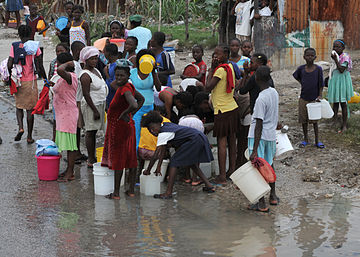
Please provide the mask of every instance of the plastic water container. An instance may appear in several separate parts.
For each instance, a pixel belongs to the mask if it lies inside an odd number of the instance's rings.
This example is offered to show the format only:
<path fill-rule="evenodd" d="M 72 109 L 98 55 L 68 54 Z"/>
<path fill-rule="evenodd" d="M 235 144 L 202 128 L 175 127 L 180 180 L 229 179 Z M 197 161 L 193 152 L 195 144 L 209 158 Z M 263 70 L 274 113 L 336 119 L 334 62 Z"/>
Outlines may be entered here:
<path fill-rule="evenodd" d="M 118 47 L 118 51 L 120 52 L 124 52 L 125 41 L 127 40 L 123 39 L 110 39 L 110 43 L 116 44 Z"/>
<path fill-rule="evenodd" d="M 100 162 L 96 162 L 98 163 L 93 164 L 94 185 L 94 190 L 96 195 L 107 195 L 113 192 L 114 190 L 114 171 L 111 170 L 106 167 L 102 167 Z"/>
<path fill-rule="evenodd" d="M 150 175 L 145 175 L 141 174 L 140 177 L 140 193 L 142 193 L 146 195 L 147 196 L 152 196 L 155 194 L 160 194 L 160 190 L 161 178 L 159 175 L 158 177 Z"/>
<path fill-rule="evenodd" d="M 285 153 L 290 151 L 294 150 L 294 149 L 286 133 L 283 133 L 279 130 L 277 130 L 276 133 L 276 152 L 275 157 L 278 159 Z"/>
<path fill-rule="evenodd" d="M 102 160 L 103 150 L 104 147 L 99 147 L 97 148 L 96 149 L 96 154 L 97 162 L 100 163 L 101 163 Z"/>
<path fill-rule="evenodd" d="M 161 167 L 161 176 L 157 176 L 161 178 L 160 181 L 161 182 L 163 182 L 165 178 L 166 173 L 168 165 L 169 165 L 169 160 L 163 160 Z M 155 174 L 154 174 L 158 164 L 158 160 L 157 160 L 151 170 L 149 176 L 153 176 L 156 177 L 156 176 Z M 150 162 L 149 160 L 145 160 L 144 164 L 144 168 L 147 168 Z"/>
<path fill-rule="evenodd" d="M 176 58 L 175 48 L 171 47 L 163 47 L 165 51 L 169 53 L 171 60 L 175 68 L 175 56 Z"/>
<path fill-rule="evenodd" d="M 323 99 L 321 99 L 321 117 L 327 119 L 329 119 L 333 117 L 334 115 L 333 108 L 332 110 L 331 106 L 327 100 Z"/>
<path fill-rule="evenodd" d="M 35 156 L 37 160 L 38 172 L 38 174 L 39 180 L 52 181 L 57 180 L 59 175 L 59 171 L 60 161 L 61 156 L 59 155 L 57 156 Z"/>
<path fill-rule="evenodd" d="M 249 161 L 234 172 L 230 177 L 232 180 L 239 188 L 246 197 L 252 204 L 258 202 L 260 198 L 261 198 L 271 191 L 270 187 L 268 184 L 256 168 L 252 165 L 250 161 Z"/>
<path fill-rule="evenodd" d="M 210 162 L 208 163 L 200 163 L 200 166 L 199 166 L 202 171 L 204 174 L 206 178 L 210 178 L 212 175 L 212 163 Z"/>
<path fill-rule="evenodd" d="M 309 103 L 306 105 L 307 109 L 308 115 L 309 120 L 320 120 L 321 118 L 321 113 L 322 107 L 321 102 L 317 102 L 315 103 Z"/>
<path fill-rule="evenodd" d="M 144 54 L 139 60 L 139 67 L 140 71 L 144 74 L 148 74 L 152 72 L 155 64 L 155 58 L 152 56 L 148 54 Z"/>

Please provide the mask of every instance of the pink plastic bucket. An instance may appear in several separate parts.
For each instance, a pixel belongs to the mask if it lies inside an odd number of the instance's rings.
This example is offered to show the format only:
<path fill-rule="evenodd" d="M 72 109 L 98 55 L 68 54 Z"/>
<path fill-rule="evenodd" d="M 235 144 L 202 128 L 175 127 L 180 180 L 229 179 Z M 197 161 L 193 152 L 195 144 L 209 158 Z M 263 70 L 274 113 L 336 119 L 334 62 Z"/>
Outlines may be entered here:
<path fill-rule="evenodd" d="M 60 160 L 61 156 L 57 156 L 36 156 L 37 159 L 38 173 L 39 180 L 52 181 L 57 180 L 59 173 Z"/>

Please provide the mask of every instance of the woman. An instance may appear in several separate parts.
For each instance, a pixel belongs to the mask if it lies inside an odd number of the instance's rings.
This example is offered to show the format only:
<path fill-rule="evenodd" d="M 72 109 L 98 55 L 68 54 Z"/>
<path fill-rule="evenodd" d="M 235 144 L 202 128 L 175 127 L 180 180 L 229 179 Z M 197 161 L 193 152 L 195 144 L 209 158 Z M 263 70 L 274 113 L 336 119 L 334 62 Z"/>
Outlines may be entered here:
<path fill-rule="evenodd" d="M 20 10 L 25 8 L 23 6 L 22 0 L 7 0 L 6 8 L 5 21 L 5 28 L 8 28 L 8 23 L 10 18 L 10 14 L 11 12 L 15 12 L 17 23 L 17 27 L 15 28 L 19 28 L 21 23 L 20 14 Z"/>
<path fill-rule="evenodd" d="M 110 31 L 103 34 L 102 37 L 119 38 L 126 39 L 128 35 L 128 31 L 125 27 L 121 22 L 117 20 L 112 20 L 109 25 Z"/>
<path fill-rule="evenodd" d="M 16 115 L 19 128 L 18 133 L 15 138 L 15 141 L 20 141 L 23 134 L 24 134 L 23 118 L 24 114 L 22 110 L 26 110 L 27 114 L 27 123 L 28 129 L 27 142 L 30 144 L 34 143 L 32 136 L 34 121 L 34 117 L 31 113 L 38 100 L 37 78 L 33 67 L 36 66 L 37 73 L 44 78 L 46 78 L 45 71 L 41 61 L 41 51 L 37 44 L 31 44 L 30 38 L 32 32 L 31 27 L 25 25 L 21 25 L 18 30 L 18 33 L 21 41 L 12 43 L 10 53 L 8 60 L 8 68 L 10 75 L 14 64 L 21 64 L 22 70 L 20 81 L 15 94 L 16 110 Z M 24 45 L 29 46 L 28 51 L 25 51 Z"/>
<path fill-rule="evenodd" d="M 152 72 L 148 74 L 145 74 L 141 72 L 140 68 L 135 68 L 130 71 L 130 78 L 136 90 L 140 92 L 145 98 L 145 102 L 143 106 L 136 113 L 133 118 L 135 122 L 136 136 L 136 147 L 139 144 L 141 127 L 140 125 L 142 116 L 150 111 L 154 109 L 154 92 L 153 88 L 155 84 L 157 90 L 161 90 L 161 84 L 157 75 L 155 72 L 156 68 L 153 68 Z M 144 49 L 139 52 L 136 57 L 136 67 L 139 67 L 140 58 L 145 55 L 154 55 L 148 50 Z"/>
<path fill-rule="evenodd" d="M 57 62 L 59 66 L 57 72 L 60 77 L 53 88 L 54 96 L 53 104 L 56 111 L 56 144 L 60 151 L 67 151 L 67 155 L 68 165 L 66 171 L 59 177 L 58 182 L 67 182 L 75 179 L 74 174 L 74 170 L 75 160 L 78 148 L 77 147 L 77 140 L 76 136 L 78 115 L 78 110 L 76 102 L 76 95 L 78 84 L 78 80 L 76 75 L 74 72 L 75 68 L 72 55 L 66 52 L 58 55 Z"/>
<path fill-rule="evenodd" d="M 94 163 L 96 163 L 95 149 L 96 145 L 96 135 L 97 131 L 104 128 L 104 118 L 106 101 L 106 97 L 108 93 L 108 88 L 99 71 L 95 68 L 98 61 L 99 51 L 95 47 L 89 46 L 82 49 L 80 53 L 80 61 L 85 63 L 83 71 L 80 74 L 80 80 L 84 97 L 81 103 L 81 108 L 84 120 L 86 133 L 86 145 L 88 153 L 88 167 L 92 168 Z"/>
<path fill-rule="evenodd" d="M 90 27 L 87 21 L 86 21 L 82 19 L 82 15 L 84 14 L 84 7 L 80 5 L 75 5 L 72 10 L 73 20 L 71 23 L 71 26 L 69 32 L 70 42 L 70 46 L 71 46 L 73 42 L 78 41 L 82 42 L 85 45 L 91 46 L 90 29 Z"/>

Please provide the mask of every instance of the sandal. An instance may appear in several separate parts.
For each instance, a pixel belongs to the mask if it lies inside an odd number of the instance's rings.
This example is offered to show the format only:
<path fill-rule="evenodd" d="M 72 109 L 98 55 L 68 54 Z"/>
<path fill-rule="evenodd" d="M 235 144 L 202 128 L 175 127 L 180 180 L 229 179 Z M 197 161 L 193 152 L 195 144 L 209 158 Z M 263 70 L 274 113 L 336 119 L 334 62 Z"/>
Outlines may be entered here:
<path fill-rule="evenodd" d="M 172 197 L 172 195 L 159 194 L 155 194 L 153 197 L 156 199 L 171 199 Z"/>
<path fill-rule="evenodd" d="M 135 193 L 130 193 L 128 189 L 125 193 L 128 197 L 135 197 Z"/>
<path fill-rule="evenodd" d="M 256 204 L 250 205 L 249 205 L 247 209 L 252 211 L 256 211 L 260 212 L 269 213 L 270 209 L 267 207 L 263 209 L 261 207 L 260 209 L 257 202 Z"/>
<path fill-rule="evenodd" d="M 210 193 L 215 193 L 215 188 L 213 187 L 203 187 L 203 192 Z"/>
<path fill-rule="evenodd" d="M 88 161 L 87 162 L 87 168 L 92 169 L 93 169 L 93 164 Z"/>
<path fill-rule="evenodd" d="M 201 179 L 200 181 L 195 181 L 191 182 L 191 186 L 198 186 L 204 183 Z"/>
<path fill-rule="evenodd" d="M 189 184 L 193 181 L 190 179 L 183 179 L 183 182 Z"/>
<path fill-rule="evenodd" d="M 20 141 L 23 134 L 24 134 L 24 130 L 22 129 L 20 130 L 19 131 L 16 136 L 15 135 L 14 141 Z"/>
<path fill-rule="evenodd" d="M 69 182 L 75 180 L 75 176 L 73 174 L 71 177 L 67 178 L 66 179 L 65 174 L 63 177 L 59 177 L 57 180 L 57 182 L 61 182 L 59 183 L 65 182 Z"/>
<path fill-rule="evenodd" d="M 318 143 L 313 146 L 315 146 L 320 149 L 324 149 L 325 147 L 325 146 L 322 142 L 318 142 Z"/>
<path fill-rule="evenodd" d="M 276 196 L 275 199 L 270 197 L 269 202 L 270 205 L 274 205 L 275 206 L 279 204 L 280 202 L 280 198 Z"/>
<path fill-rule="evenodd" d="M 28 144 L 32 144 L 36 141 L 35 140 L 31 138 L 27 138 L 27 142 Z"/>
<path fill-rule="evenodd" d="M 301 148 L 303 148 L 310 144 L 309 142 L 303 141 L 299 144 L 300 149 Z"/>
<path fill-rule="evenodd" d="M 105 196 L 105 198 L 110 199 L 116 200 L 120 200 L 120 196 L 116 196 L 112 193 L 110 193 L 110 194 Z"/>

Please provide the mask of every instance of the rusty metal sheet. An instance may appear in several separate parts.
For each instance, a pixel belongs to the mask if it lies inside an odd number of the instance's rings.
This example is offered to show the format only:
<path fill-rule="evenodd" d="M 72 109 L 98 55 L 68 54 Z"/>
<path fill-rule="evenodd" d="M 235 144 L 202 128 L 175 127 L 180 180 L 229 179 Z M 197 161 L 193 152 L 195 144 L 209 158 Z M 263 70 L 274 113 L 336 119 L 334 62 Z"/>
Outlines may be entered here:
<path fill-rule="evenodd" d="M 343 8 L 344 4 L 347 0 L 311 0 L 310 9 L 310 16 L 311 20 L 322 21 L 337 21 L 342 19 Z M 304 0 L 305 3 L 306 0 Z M 301 2 L 303 1 L 298 1 Z"/>
<path fill-rule="evenodd" d="M 308 27 L 309 25 L 309 19 L 308 15 L 309 11 L 309 1 L 303 0 L 304 1 L 294 0 L 286 0 L 285 5 L 285 10 L 284 17 L 286 20 L 286 32 L 289 33 L 297 31 L 301 31 Z"/>
<path fill-rule="evenodd" d="M 347 46 L 353 49 L 359 49 L 360 47 L 360 32 L 359 28 L 360 20 L 360 1 L 358 0 L 347 0 L 345 5 L 344 3 L 344 14 L 342 18 L 343 23 L 344 27 L 344 39 L 347 44 Z"/>

